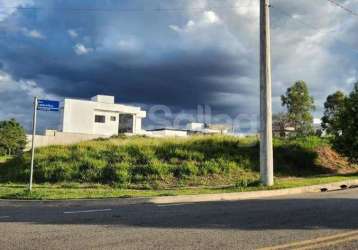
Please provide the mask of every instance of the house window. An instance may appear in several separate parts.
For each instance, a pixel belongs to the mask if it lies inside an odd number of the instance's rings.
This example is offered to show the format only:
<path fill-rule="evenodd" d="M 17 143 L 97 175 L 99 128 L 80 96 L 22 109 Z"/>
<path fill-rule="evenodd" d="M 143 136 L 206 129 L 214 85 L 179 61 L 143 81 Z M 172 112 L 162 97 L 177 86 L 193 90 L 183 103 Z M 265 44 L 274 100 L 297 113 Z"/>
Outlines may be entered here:
<path fill-rule="evenodd" d="M 105 116 L 101 115 L 95 115 L 95 123 L 105 123 Z"/>
<path fill-rule="evenodd" d="M 111 116 L 110 120 L 114 122 L 116 121 L 116 116 Z"/>

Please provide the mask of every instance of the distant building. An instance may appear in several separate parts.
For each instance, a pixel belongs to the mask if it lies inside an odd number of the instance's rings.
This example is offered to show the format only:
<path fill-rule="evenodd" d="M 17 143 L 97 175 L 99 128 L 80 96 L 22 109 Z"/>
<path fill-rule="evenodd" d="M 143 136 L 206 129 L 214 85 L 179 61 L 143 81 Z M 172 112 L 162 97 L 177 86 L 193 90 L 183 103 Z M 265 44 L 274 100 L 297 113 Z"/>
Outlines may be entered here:
<path fill-rule="evenodd" d="M 319 118 L 314 118 L 313 125 L 314 131 L 315 129 L 315 134 L 321 136 L 325 136 L 326 134 L 327 133 L 323 130 L 322 125 L 322 120 Z"/>
<path fill-rule="evenodd" d="M 172 128 L 161 128 L 149 130 L 147 130 L 145 134 L 148 136 L 155 137 L 184 137 L 194 135 L 199 135 L 220 134 L 226 134 L 228 133 L 228 129 L 226 125 L 219 125 L 221 124 L 213 125 L 209 125 L 202 123 L 188 123 L 186 127 L 186 129 Z"/>
<path fill-rule="evenodd" d="M 273 135 L 276 137 L 285 137 L 294 136 L 296 133 L 295 127 L 294 127 L 293 123 L 292 123 L 288 121 L 276 120 L 277 121 L 273 121 L 272 130 L 273 128 Z M 321 119 L 317 118 L 314 118 L 313 123 L 313 127 L 315 134 L 320 135 L 322 134 Z"/>
<path fill-rule="evenodd" d="M 202 134 L 227 134 L 229 131 L 229 126 L 225 124 L 213 124 L 195 123 L 191 123 L 187 124 L 188 133 L 191 134 L 199 133 Z"/>
<path fill-rule="evenodd" d="M 313 126 L 315 130 L 321 130 L 322 128 L 321 123 L 322 125 L 322 120 L 318 118 L 314 118 L 313 122 Z"/>
<path fill-rule="evenodd" d="M 295 127 L 293 125 L 289 124 L 282 124 L 276 123 L 274 122 L 272 126 L 273 136 L 276 137 L 288 137 L 295 134 Z"/>
<path fill-rule="evenodd" d="M 170 128 L 161 128 L 157 129 L 147 130 L 145 134 L 148 136 L 153 137 L 184 137 L 188 136 L 188 132 L 189 131 L 185 130 Z"/>
<path fill-rule="evenodd" d="M 199 130 L 203 130 L 205 128 L 205 124 L 203 123 L 190 123 L 188 124 L 187 125 L 187 129 L 190 130 L 194 130 L 192 131 Z"/>
<path fill-rule="evenodd" d="M 61 108 L 61 117 L 60 130 L 65 133 L 72 133 L 96 135 L 107 135 L 105 136 L 117 135 L 120 133 L 139 134 L 143 133 L 142 128 L 142 119 L 146 117 L 146 112 L 139 107 L 117 104 L 114 101 L 114 96 L 98 95 L 91 98 L 91 100 L 72 99 L 68 98 L 64 99 Z"/>

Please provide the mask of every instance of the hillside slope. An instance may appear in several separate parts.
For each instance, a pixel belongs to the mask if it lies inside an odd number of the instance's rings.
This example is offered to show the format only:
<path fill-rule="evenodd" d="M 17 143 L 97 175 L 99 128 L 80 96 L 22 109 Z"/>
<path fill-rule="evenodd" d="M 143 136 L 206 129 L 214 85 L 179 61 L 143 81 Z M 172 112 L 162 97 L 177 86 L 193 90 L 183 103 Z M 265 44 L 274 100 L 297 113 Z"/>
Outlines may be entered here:
<path fill-rule="evenodd" d="M 68 146 L 52 146 L 36 150 L 34 180 L 38 183 L 49 182 L 53 183 L 62 182 L 103 183 L 124 187 L 147 188 L 153 188 L 206 185 L 250 185 L 258 182 L 259 174 L 259 149 L 257 140 L 253 138 L 238 138 L 227 136 L 197 136 L 188 138 L 170 138 L 120 137 L 103 140 L 95 140 Z M 304 139 L 290 140 L 274 140 L 275 172 L 276 176 L 309 176 L 333 173 L 344 173 L 356 171 L 355 167 L 350 165 L 347 161 L 332 150 L 326 141 L 315 137 L 309 137 Z M 26 182 L 29 175 L 30 155 L 27 153 L 22 156 L 7 162 L 0 167 L 0 182 Z"/>

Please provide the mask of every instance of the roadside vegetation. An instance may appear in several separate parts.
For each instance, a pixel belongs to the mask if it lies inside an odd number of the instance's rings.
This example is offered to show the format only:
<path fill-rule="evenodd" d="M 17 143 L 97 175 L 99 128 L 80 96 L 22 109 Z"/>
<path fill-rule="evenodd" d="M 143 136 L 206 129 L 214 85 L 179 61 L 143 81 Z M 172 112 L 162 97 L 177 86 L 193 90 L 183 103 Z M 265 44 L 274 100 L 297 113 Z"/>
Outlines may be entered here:
<path fill-rule="evenodd" d="M 24 184 L 28 182 L 30 167 L 30 152 L 22 152 L 26 141 L 23 128 L 14 120 L 0 122 L 0 198 L 45 198 L 54 199 L 65 198 L 133 197 L 140 196 L 189 194 L 259 190 L 267 188 L 260 185 L 259 174 L 259 141 L 256 136 L 243 138 L 221 135 L 194 136 L 186 138 L 151 138 L 140 136 L 129 137 L 121 136 L 105 139 L 94 140 L 66 146 L 50 146 L 36 149 L 34 181 L 37 185 L 34 192 L 28 193 Z M 304 81 L 298 81 L 291 86 L 282 97 L 282 106 L 286 107 L 288 111 L 274 115 L 275 138 L 274 145 L 275 188 L 293 187 L 356 178 L 357 168 L 357 124 L 355 112 L 358 108 L 358 82 L 350 95 L 346 97 L 341 91 L 327 97 L 321 132 L 314 129 L 312 112 L 315 107 L 313 98 L 309 93 L 307 85 Z M 322 137 L 322 133 L 328 135 Z"/>
<path fill-rule="evenodd" d="M 259 148 L 256 137 L 243 138 L 218 135 L 214 136 L 196 136 L 188 138 L 157 138 L 135 137 L 120 137 L 103 140 L 95 140 L 67 146 L 53 146 L 36 149 L 34 179 L 35 183 L 87 183 L 108 185 L 118 188 L 141 189 L 158 189 L 200 186 L 226 186 L 251 187 L 259 185 Z M 275 163 L 275 173 L 277 177 L 303 177 L 330 174 L 351 173 L 357 169 L 333 151 L 326 140 L 321 138 L 313 136 L 299 139 L 275 139 L 274 143 Z M 26 153 L 2 164 L 0 168 L 0 181 L 4 183 L 8 182 L 27 183 L 29 174 L 30 154 Z"/>
<path fill-rule="evenodd" d="M 282 106 L 286 107 L 287 112 L 276 113 L 273 117 L 273 124 L 276 129 L 275 134 L 284 137 L 299 137 L 311 135 L 323 136 L 328 139 L 334 150 L 348 158 L 350 162 L 358 164 L 358 118 L 357 114 L 358 106 L 358 82 L 354 84 L 353 89 L 348 95 L 340 91 L 338 91 L 328 96 L 324 105 L 324 114 L 321 120 L 321 129 L 314 128 L 313 119 L 311 112 L 315 110 L 314 98 L 310 94 L 307 84 L 303 81 L 296 81 L 291 87 L 287 89 L 286 94 L 281 96 L 282 102 Z"/>
<path fill-rule="evenodd" d="M 335 150 L 343 154 L 350 159 L 351 163 L 352 162 L 358 163 L 358 118 L 357 114 L 358 106 L 358 81 L 349 95 L 347 95 L 339 91 L 336 92 L 328 96 L 326 101 L 324 105 L 325 110 L 324 115 L 322 119 L 322 126 L 330 137 Z"/>
<path fill-rule="evenodd" d="M 291 135 L 298 136 L 300 137 L 315 134 L 313 123 L 313 115 L 310 113 L 315 110 L 314 99 L 310 94 L 306 82 L 301 80 L 296 82 L 290 87 L 287 90 L 285 94 L 281 96 L 282 106 L 286 107 L 287 111 L 285 115 L 287 123 L 294 128 L 294 132 L 291 133 Z"/>
<path fill-rule="evenodd" d="M 0 121 L 0 163 L 3 159 L 7 159 L 11 157 L 11 156 L 23 154 L 22 153 L 26 145 L 26 136 L 24 128 L 14 119 L 11 119 L 9 120 Z"/>
<path fill-rule="evenodd" d="M 32 192 L 30 193 L 27 189 L 27 185 L 23 184 L 0 184 L 0 199 L 21 199 L 26 200 L 30 199 L 41 200 L 85 199 L 123 198 L 145 197 L 166 196 L 189 195 L 205 194 L 226 193 L 249 191 L 270 190 L 299 187 L 313 185 L 325 184 L 335 182 L 357 179 L 358 175 L 354 174 L 347 175 L 325 176 L 320 176 L 301 178 L 296 177 L 292 178 L 276 178 L 274 186 L 268 188 L 260 185 L 243 187 L 243 186 L 234 185 L 222 187 L 188 187 L 164 189 L 157 190 L 149 189 L 135 189 L 117 188 L 109 185 L 95 184 L 66 183 L 52 184 L 47 183 L 41 184 L 35 184 Z"/>

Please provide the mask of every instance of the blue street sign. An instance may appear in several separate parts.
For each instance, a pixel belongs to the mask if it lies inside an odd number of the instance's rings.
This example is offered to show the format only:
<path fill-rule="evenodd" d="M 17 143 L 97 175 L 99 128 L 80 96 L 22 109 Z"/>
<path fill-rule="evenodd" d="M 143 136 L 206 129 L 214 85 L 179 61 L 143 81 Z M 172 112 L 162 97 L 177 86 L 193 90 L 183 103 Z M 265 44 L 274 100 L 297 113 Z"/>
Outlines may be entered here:
<path fill-rule="evenodd" d="M 37 106 L 37 110 L 44 111 L 59 111 L 59 107 L 60 105 L 59 101 L 47 100 L 43 100 L 39 99 L 38 102 Z"/>

